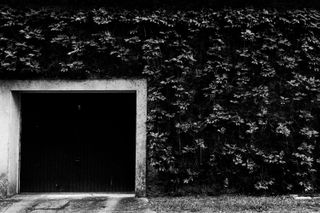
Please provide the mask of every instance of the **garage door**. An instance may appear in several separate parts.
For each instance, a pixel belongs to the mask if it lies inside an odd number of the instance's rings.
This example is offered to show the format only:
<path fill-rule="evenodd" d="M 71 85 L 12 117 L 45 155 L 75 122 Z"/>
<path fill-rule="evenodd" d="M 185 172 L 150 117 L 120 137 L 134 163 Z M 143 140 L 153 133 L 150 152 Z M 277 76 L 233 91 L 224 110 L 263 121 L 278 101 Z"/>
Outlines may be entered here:
<path fill-rule="evenodd" d="M 136 99 L 136 93 L 27 93 L 21 95 L 21 112 L 22 120 L 21 141 L 20 192 L 133 192 L 135 176 L 135 143 Z"/>

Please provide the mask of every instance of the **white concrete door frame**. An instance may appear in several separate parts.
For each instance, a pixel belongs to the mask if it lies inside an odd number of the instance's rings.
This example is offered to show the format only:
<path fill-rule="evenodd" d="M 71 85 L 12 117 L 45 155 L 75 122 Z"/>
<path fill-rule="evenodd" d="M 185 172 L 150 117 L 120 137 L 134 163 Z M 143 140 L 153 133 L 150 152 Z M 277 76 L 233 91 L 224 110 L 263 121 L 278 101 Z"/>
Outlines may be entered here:
<path fill-rule="evenodd" d="M 62 80 L 1 80 L 0 83 L 0 193 L 7 196 L 19 193 L 20 171 L 20 131 L 21 127 L 20 108 L 20 97 L 21 93 L 36 93 L 41 92 L 45 93 L 56 92 L 80 93 L 105 92 L 114 92 L 118 93 L 132 91 L 136 93 L 136 139 L 135 182 L 135 192 L 136 196 L 146 196 L 146 129 L 147 107 L 147 83 L 145 79 L 132 80 L 116 79 L 114 80 Z"/>

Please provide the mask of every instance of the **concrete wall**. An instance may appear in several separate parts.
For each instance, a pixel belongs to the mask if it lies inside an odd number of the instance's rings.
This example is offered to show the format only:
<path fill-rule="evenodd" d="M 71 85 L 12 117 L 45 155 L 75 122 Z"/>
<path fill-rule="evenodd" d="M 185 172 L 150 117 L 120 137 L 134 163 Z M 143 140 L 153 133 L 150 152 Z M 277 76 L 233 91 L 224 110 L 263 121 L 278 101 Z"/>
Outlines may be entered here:
<path fill-rule="evenodd" d="M 8 196 L 19 193 L 20 141 L 20 94 L 27 92 L 42 92 L 46 93 L 53 92 L 79 92 L 83 93 L 98 92 L 111 92 L 132 91 L 136 91 L 137 104 L 136 113 L 137 111 L 136 130 L 136 165 L 135 192 L 137 196 L 146 196 L 146 128 L 147 106 L 147 82 L 144 80 L 124 80 L 118 79 L 116 80 L 93 80 L 75 81 L 53 80 L 46 80 L 14 81 L 10 80 L 6 81 L 0 81 L 0 196 Z"/>

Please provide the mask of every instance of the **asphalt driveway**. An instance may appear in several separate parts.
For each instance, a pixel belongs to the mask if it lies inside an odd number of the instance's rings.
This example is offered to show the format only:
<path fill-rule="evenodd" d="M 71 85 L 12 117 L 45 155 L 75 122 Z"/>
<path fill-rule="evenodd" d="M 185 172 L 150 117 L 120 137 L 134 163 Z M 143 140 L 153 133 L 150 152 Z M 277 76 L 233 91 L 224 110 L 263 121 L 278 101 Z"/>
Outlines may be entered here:
<path fill-rule="evenodd" d="M 47 213 L 59 213 L 76 212 L 83 213 L 87 212 L 98 213 L 115 212 L 140 213 L 150 213 L 154 212 L 148 209 L 148 200 L 145 198 L 136 198 L 131 194 L 111 194 L 93 193 L 69 194 L 63 193 L 55 194 L 51 193 L 49 194 L 20 194 L 7 199 L 0 200 L 0 212 L 11 213 L 38 213 L 42 212 Z"/>

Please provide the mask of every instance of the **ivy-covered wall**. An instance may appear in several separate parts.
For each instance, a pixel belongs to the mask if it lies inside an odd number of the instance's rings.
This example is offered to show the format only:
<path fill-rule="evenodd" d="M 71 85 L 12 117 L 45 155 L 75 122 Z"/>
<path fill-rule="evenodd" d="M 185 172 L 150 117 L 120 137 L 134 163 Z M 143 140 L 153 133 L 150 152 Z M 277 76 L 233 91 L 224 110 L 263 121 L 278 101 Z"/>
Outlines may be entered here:
<path fill-rule="evenodd" d="M 114 9 L 66 10 L 54 8 L 30 9 L 14 9 L 3 6 L 0 10 L 0 77 L 16 79 L 45 78 L 146 78 L 148 82 L 148 150 L 149 186 L 150 192 L 157 190 L 178 192 L 182 189 L 195 187 L 202 192 L 254 192 L 271 193 L 314 192 L 320 189 L 319 123 L 320 83 L 320 12 L 315 10 L 294 10 L 278 11 L 274 9 L 225 9 L 221 10 L 205 9 L 194 11 L 164 10 L 134 10 Z"/>
<path fill-rule="evenodd" d="M 40 0 L 2 0 L 0 4 L 4 4 L 9 5 L 16 7 L 34 7 L 53 6 L 77 8 L 84 7 L 88 8 L 93 8 L 98 6 L 103 7 L 118 7 L 130 9 L 138 8 L 140 9 L 165 7 L 168 8 L 178 8 L 182 9 L 191 8 L 193 9 L 198 8 L 213 8 L 217 9 L 227 7 L 237 8 L 244 7 L 267 8 L 294 8 L 320 8 L 320 2 L 317 0 L 195 0 L 128 0 L 119 0 L 115 1 L 97 0 L 48 0 L 44 1 Z"/>

